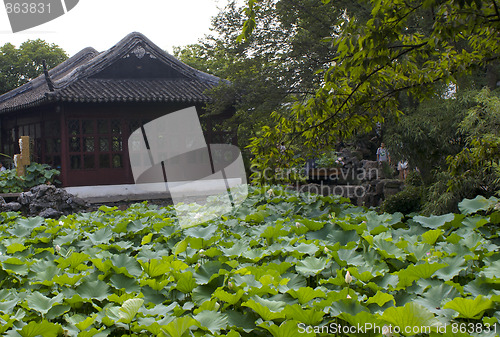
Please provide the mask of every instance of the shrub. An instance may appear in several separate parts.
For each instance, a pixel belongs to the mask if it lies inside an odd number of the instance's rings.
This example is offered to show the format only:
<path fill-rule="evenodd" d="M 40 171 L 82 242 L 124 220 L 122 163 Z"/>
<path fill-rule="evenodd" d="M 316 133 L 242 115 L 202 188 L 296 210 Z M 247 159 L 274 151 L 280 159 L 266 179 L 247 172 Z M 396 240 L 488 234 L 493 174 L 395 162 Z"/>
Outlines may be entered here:
<path fill-rule="evenodd" d="M 418 171 L 409 171 L 405 181 L 406 185 L 418 187 L 423 185 L 423 181 L 421 175 Z"/>
<path fill-rule="evenodd" d="M 405 189 L 393 195 L 386 198 L 382 205 L 381 209 L 383 212 L 392 213 L 400 212 L 404 214 L 408 214 L 413 212 L 417 212 L 421 210 L 423 198 L 423 187 L 407 186 Z"/>
<path fill-rule="evenodd" d="M 7 170 L 0 172 L 0 193 L 15 193 L 24 191 L 38 185 L 50 183 L 59 183 L 56 178 L 60 173 L 60 171 L 51 168 L 49 165 L 45 164 L 31 163 L 26 169 L 26 173 L 24 177 L 18 177 L 15 169 L 11 170 Z"/>

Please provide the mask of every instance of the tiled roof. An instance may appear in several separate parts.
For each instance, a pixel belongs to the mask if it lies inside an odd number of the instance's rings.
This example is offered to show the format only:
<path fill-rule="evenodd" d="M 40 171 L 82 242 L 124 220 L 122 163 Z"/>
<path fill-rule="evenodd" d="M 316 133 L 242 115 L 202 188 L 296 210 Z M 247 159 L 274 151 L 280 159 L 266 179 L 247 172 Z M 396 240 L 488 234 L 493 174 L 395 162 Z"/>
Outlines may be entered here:
<path fill-rule="evenodd" d="M 143 35 L 139 33 L 131 33 L 117 44 L 107 51 L 99 53 L 94 48 L 86 48 L 49 71 L 49 76 L 54 85 L 53 91 L 50 90 L 47 80 L 43 74 L 26 84 L 0 96 L 0 113 L 17 110 L 27 107 L 36 106 L 51 101 L 74 102 L 172 102 L 205 103 L 210 99 L 203 92 L 219 84 L 219 78 L 202 72 L 190 67 L 159 48 Z M 134 56 L 138 59 L 149 58 L 169 70 L 174 76 L 165 75 L 161 77 L 145 76 L 132 76 L 128 79 L 126 75 L 116 78 L 108 78 L 99 75 L 120 61 Z"/>
<path fill-rule="evenodd" d="M 198 80 L 160 80 L 154 79 L 150 80 L 124 79 L 117 80 L 101 79 L 85 79 L 76 82 L 62 89 L 49 94 L 48 99 L 57 101 L 78 102 L 200 102 L 200 103 L 209 101 L 209 98 L 202 93 L 213 86 Z"/>

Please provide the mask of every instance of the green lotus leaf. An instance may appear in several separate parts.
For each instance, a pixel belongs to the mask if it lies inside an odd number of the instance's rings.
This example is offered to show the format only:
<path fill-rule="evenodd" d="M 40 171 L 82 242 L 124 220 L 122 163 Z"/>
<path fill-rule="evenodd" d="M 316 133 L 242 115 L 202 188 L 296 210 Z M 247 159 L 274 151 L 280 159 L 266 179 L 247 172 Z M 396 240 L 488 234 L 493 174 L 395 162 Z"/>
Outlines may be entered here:
<path fill-rule="evenodd" d="M 146 235 L 142 238 L 141 243 L 141 245 L 145 245 L 151 242 L 153 234 L 154 233 L 150 233 Z"/>
<path fill-rule="evenodd" d="M 478 195 L 473 199 L 465 199 L 458 204 L 458 207 L 461 213 L 467 215 L 475 213 L 482 210 L 488 210 L 500 201 L 496 198 L 491 196 L 488 200 L 483 196 Z"/>
<path fill-rule="evenodd" d="M 260 223 L 264 221 L 267 216 L 269 216 L 269 213 L 265 210 L 260 210 L 255 212 L 254 212 L 245 216 L 244 221 L 247 222 Z"/>
<path fill-rule="evenodd" d="M 187 272 L 185 272 L 181 274 L 181 276 L 178 280 L 177 282 L 176 289 L 186 294 L 191 293 L 198 285 L 191 271 Z"/>
<path fill-rule="evenodd" d="M 271 333 L 273 337 L 292 337 L 317 336 L 314 332 L 310 331 L 306 331 L 306 326 L 302 321 L 298 320 L 289 320 L 282 322 L 278 327 L 276 324 L 269 322 L 264 322 L 258 325 Z M 304 327 L 301 330 L 300 327 Z"/>
<path fill-rule="evenodd" d="M 9 254 L 13 254 L 19 252 L 21 252 L 28 248 L 29 247 L 27 247 L 20 243 L 13 243 L 7 246 L 7 253 Z"/>
<path fill-rule="evenodd" d="M 121 273 L 130 277 L 140 277 L 142 273 L 142 269 L 140 265 L 136 260 L 136 259 L 123 253 L 121 254 L 116 254 L 111 257 L 112 267 L 113 270 L 119 273 Z"/>
<path fill-rule="evenodd" d="M 112 238 L 114 233 L 113 232 L 109 227 L 104 227 L 91 234 L 88 235 L 89 240 L 95 245 L 102 244 L 108 244 L 109 242 Z"/>
<path fill-rule="evenodd" d="M 54 246 L 59 245 L 57 246 L 62 246 L 66 244 L 74 242 L 79 236 L 77 232 L 73 232 L 67 233 L 63 231 L 62 231 L 58 233 L 58 235 L 53 241 Z M 66 235 L 61 235 L 64 234 Z"/>
<path fill-rule="evenodd" d="M 141 287 L 141 293 L 143 294 L 145 303 L 149 305 L 151 303 L 156 305 L 159 304 L 163 303 L 166 299 L 166 297 L 164 293 L 160 291 L 161 289 L 156 290 L 156 289 L 151 288 L 150 286 L 145 285 Z M 164 288 L 163 286 L 162 289 Z"/>
<path fill-rule="evenodd" d="M 451 280 L 456 276 L 463 270 L 467 269 L 467 264 L 465 260 L 462 256 L 457 256 L 455 257 L 447 257 L 440 260 L 446 264 L 446 266 L 436 271 L 435 275 L 443 280 Z"/>
<path fill-rule="evenodd" d="M 293 289 L 288 290 L 287 293 L 298 300 L 300 304 L 305 304 L 315 298 L 326 298 L 326 294 L 323 290 L 318 288 L 314 289 L 310 287 L 302 287 L 298 289 L 297 290 Z"/>
<path fill-rule="evenodd" d="M 42 217 L 36 216 L 38 217 L 23 218 L 19 218 L 16 222 L 20 225 L 26 228 L 31 230 L 41 226 L 45 224 L 45 219 Z"/>
<path fill-rule="evenodd" d="M 325 226 L 325 222 L 323 221 L 319 221 L 305 218 L 301 218 L 299 221 L 299 223 L 303 224 L 309 231 L 316 231 L 321 229 Z"/>
<path fill-rule="evenodd" d="M 219 333 L 221 329 L 226 329 L 228 322 L 227 315 L 216 311 L 205 310 L 192 317 L 199 322 L 202 329 L 210 331 L 212 334 Z"/>
<path fill-rule="evenodd" d="M 95 328 L 93 328 L 89 330 L 85 331 L 81 331 L 78 335 L 78 337 L 91 337 L 96 335 L 100 333 L 104 330 L 104 327 L 102 327 L 98 330 Z"/>
<path fill-rule="evenodd" d="M 302 260 L 297 263 L 296 268 L 297 272 L 304 276 L 313 276 L 317 274 L 329 266 L 331 262 L 328 262 L 325 257 L 316 258 L 311 256 L 308 256 Z"/>
<path fill-rule="evenodd" d="M 307 244 L 303 242 L 302 242 L 297 246 L 290 246 L 286 244 L 284 244 L 283 250 L 289 252 L 295 252 L 299 253 L 297 257 L 299 257 L 305 254 L 309 255 L 314 256 L 319 249 L 320 248 L 316 245 L 311 243 L 312 244 Z"/>
<path fill-rule="evenodd" d="M 120 316 L 119 322 L 122 322 L 127 324 L 131 323 L 137 313 L 143 304 L 145 300 L 137 298 L 132 298 L 134 299 L 129 299 L 125 301 L 119 309 L 119 318 Z"/>
<path fill-rule="evenodd" d="M 498 280 L 500 277 L 500 260 L 497 260 L 487 265 L 487 267 L 482 270 L 481 274 L 490 279 L 491 280 Z"/>
<path fill-rule="evenodd" d="M 58 263 L 58 267 L 63 270 L 67 268 L 74 270 L 83 270 L 88 269 L 88 267 L 85 263 L 89 261 L 90 257 L 88 254 L 78 252 L 74 252 L 68 257 L 61 257 L 55 261 Z"/>
<path fill-rule="evenodd" d="M 296 320 L 304 323 L 308 325 L 316 325 L 321 322 L 325 314 L 322 310 L 314 309 L 306 309 L 302 308 L 302 306 L 298 304 L 288 305 L 282 310 L 288 320 Z"/>
<path fill-rule="evenodd" d="M 218 226 L 214 224 L 211 224 L 206 226 L 202 226 L 202 225 L 189 228 L 184 231 L 184 233 L 189 239 L 189 237 L 198 238 L 205 240 L 210 240 L 215 234 L 218 228 Z"/>
<path fill-rule="evenodd" d="M 16 224 L 11 228 L 7 229 L 7 232 L 13 236 L 18 238 L 21 237 L 25 237 L 30 235 L 31 233 L 31 229 L 24 226 L 22 226 L 18 224 Z"/>
<path fill-rule="evenodd" d="M 220 270 L 222 266 L 221 262 L 217 261 L 210 261 L 200 266 L 193 275 L 196 280 L 196 284 L 202 285 L 210 283 L 213 279 L 219 276 L 219 270 Z"/>
<path fill-rule="evenodd" d="M 55 280 L 54 278 L 59 274 L 61 270 L 52 262 L 46 261 L 41 261 L 38 263 L 36 263 L 31 266 L 31 271 L 35 273 L 33 279 L 39 281 L 50 281 L 49 284 L 52 284 Z"/>
<path fill-rule="evenodd" d="M 423 236 L 422 237 L 423 241 L 430 245 L 434 245 L 439 238 L 444 232 L 440 229 L 433 229 L 435 230 L 430 230 L 421 235 Z"/>
<path fill-rule="evenodd" d="M 347 322 L 354 327 L 362 327 L 362 337 L 371 337 L 380 336 L 380 335 L 375 328 L 379 326 L 379 322 L 377 316 L 366 311 L 362 311 L 354 315 L 347 313 L 343 313 L 338 316 Z M 361 328 L 359 333 L 361 336 Z"/>
<path fill-rule="evenodd" d="M 76 288 L 76 292 L 82 298 L 102 300 L 108 297 L 111 293 L 109 286 L 104 282 L 100 280 L 95 280 L 93 281 L 85 281 Z"/>
<path fill-rule="evenodd" d="M 19 301 L 19 299 L 14 299 L 10 300 L 4 300 L 0 302 L 0 312 L 6 313 L 9 314 L 13 312 L 13 310 Z"/>
<path fill-rule="evenodd" d="M 244 252 L 243 252 L 242 256 L 256 262 L 260 261 L 263 257 L 268 256 L 272 253 L 267 249 L 263 248 L 259 249 L 253 248 L 255 249 L 248 250 Z"/>
<path fill-rule="evenodd" d="M 115 274 L 109 279 L 109 284 L 118 290 L 123 290 L 127 293 L 136 293 L 140 291 L 140 288 L 138 283 L 136 279 L 135 278 L 131 278 L 125 275 L 121 274 Z"/>
<path fill-rule="evenodd" d="M 247 243 L 241 240 L 240 240 L 235 243 L 229 248 L 221 248 L 222 253 L 226 256 L 229 257 L 241 256 L 242 253 L 248 250 L 249 247 Z"/>
<path fill-rule="evenodd" d="M 45 314 L 44 318 L 45 318 L 50 321 L 52 321 L 55 319 L 62 317 L 65 313 L 69 312 L 72 308 L 70 305 L 64 304 L 62 305 L 55 305 Z"/>
<path fill-rule="evenodd" d="M 347 296 L 349 292 L 347 288 L 336 295 L 343 295 L 343 298 L 337 300 L 332 303 L 330 308 L 325 307 L 325 310 L 328 310 L 329 314 L 333 317 L 339 317 L 342 313 L 347 313 L 353 316 L 358 314 L 363 311 L 370 311 L 366 307 L 360 304 L 357 300 L 353 299 L 348 299 Z"/>
<path fill-rule="evenodd" d="M 23 276 L 28 274 L 30 264 L 23 261 L 18 258 L 9 258 L 1 263 L 4 270 L 11 271 L 16 274 L 22 275 Z"/>
<path fill-rule="evenodd" d="M 376 304 L 380 307 L 384 306 L 387 302 L 392 301 L 394 305 L 395 304 L 394 297 L 393 295 L 385 293 L 381 291 L 378 291 L 375 295 L 369 298 L 366 302 L 366 304 L 372 304 L 372 303 Z"/>
<path fill-rule="evenodd" d="M 166 325 L 162 325 L 161 328 L 164 334 L 169 337 L 182 337 L 186 331 L 190 330 L 192 327 L 196 327 L 199 323 L 193 318 L 188 316 L 178 317 Z"/>
<path fill-rule="evenodd" d="M 473 299 L 467 298 L 457 297 L 450 301 L 446 303 L 443 309 L 452 309 L 459 313 L 459 317 L 469 319 L 477 319 L 481 318 L 485 311 L 489 309 L 493 306 L 493 302 L 489 299 L 480 295 Z"/>
<path fill-rule="evenodd" d="M 362 254 L 362 253 L 358 252 L 356 248 L 352 249 L 339 249 L 337 252 L 339 260 L 336 262 L 338 262 L 340 266 L 345 267 L 346 265 L 350 265 L 357 266 L 365 265 L 366 263 Z"/>
<path fill-rule="evenodd" d="M 402 307 L 391 307 L 385 310 L 381 318 L 384 321 L 394 326 L 398 326 L 401 332 L 407 336 L 412 336 L 417 334 L 422 327 L 437 327 L 439 323 L 432 313 L 424 307 L 415 303 L 411 302 Z"/>
<path fill-rule="evenodd" d="M 339 226 L 329 223 L 327 223 L 322 229 L 314 232 L 310 232 L 305 235 L 308 240 L 320 240 L 326 242 L 331 245 L 338 243 L 342 246 L 348 246 L 348 244 L 357 242 L 359 240 L 359 236 L 355 230 L 347 231 L 342 230 Z M 348 248 L 353 248 L 352 246 Z"/>
<path fill-rule="evenodd" d="M 136 233 L 141 231 L 142 230 L 146 227 L 146 225 L 143 221 L 143 219 L 139 219 L 132 221 L 127 224 L 127 231 L 130 232 Z"/>
<path fill-rule="evenodd" d="M 448 214 L 442 215 L 440 216 L 432 215 L 429 217 L 421 216 L 417 216 L 413 217 L 413 221 L 415 221 L 419 223 L 424 227 L 432 229 L 436 229 L 442 227 L 446 223 L 453 221 L 455 219 L 455 215 L 450 213 Z"/>
<path fill-rule="evenodd" d="M 250 311 L 243 313 L 240 311 L 226 309 L 224 313 L 228 316 L 228 327 L 236 328 L 238 330 L 242 330 L 247 333 L 252 332 L 256 327 L 255 323 L 259 317 L 257 315 Z"/>
<path fill-rule="evenodd" d="M 242 303 L 242 305 L 250 308 L 253 310 L 266 321 L 283 318 L 285 318 L 283 311 L 284 306 L 285 308 L 286 303 L 282 301 L 276 301 L 264 299 L 256 295 L 246 302 Z"/>
<path fill-rule="evenodd" d="M 139 261 L 143 269 L 149 277 L 154 278 L 164 276 L 169 272 L 171 271 L 171 265 L 166 260 L 162 259 L 161 260 L 157 259 L 151 259 L 146 262 Z"/>
<path fill-rule="evenodd" d="M 407 268 L 395 273 L 398 275 L 399 280 L 398 284 L 398 288 L 403 289 L 411 285 L 414 281 L 418 281 L 420 279 L 425 279 L 429 278 L 438 270 L 446 266 L 445 264 L 437 263 L 424 263 L 417 265 L 409 265 Z"/>
<path fill-rule="evenodd" d="M 423 306 L 430 311 L 436 314 L 442 314 L 442 303 L 454 298 L 460 295 L 458 291 L 454 288 L 449 285 L 445 284 L 441 284 L 441 285 L 429 288 L 423 295 L 415 300 L 415 303 L 419 304 Z"/>
<path fill-rule="evenodd" d="M 52 337 L 56 337 L 62 333 L 63 329 L 59 324 L 51 323 L 45 320 L 39 321 L 41 322 L 33 321 L 30 322 L 21 329 L 16 331 L 23 337 L 33 337 L 37 336 Z"/>
<path fill-rule="evenodd" d="M 56 296 L 52 298 L 47 297 L 37 291 L 32 293 L 26 297 L 27 303 L 29 308 L 37 311 L 42 314 L 46 314 L 56 303 L 61 303 L 64 297 L 62 293 L 60 293 Z"/>
<path fill-rule="evenodd" d="M 235 304 L 241 299 L 245 292 L 243 289 L 238 289 L 235 294 L 227 292 L 225 290 L 218 288 L 213 294 L 213 296 L 222 301 L 225 302 L 230 305 L 234 305 Z"/>
<path fill-rule="evenodd" d="M 383 258 L 388 259 L 392 258 L 399 259 L 403 259 L 406 255 L 403 249 L 399 248 L 393 241 L 392 243 L 392 237 L 387 239 L 385 233 L 383 233 L 373 237 L 373 246 L 377 249 L 379 253 Z"/>
<path fill-rule="evenodd" d="M 476 297 L 480 295 L 487 297 L 494 301 L 495 301 L 495 296 L 500 299 L 500 292 L 495 291 L 496 286 L 495 286 L 490 283 L 490 279 L 483 277 L 478 277 L 464 286 L 463 290 L 467 293 L 471 293 L 472 297 Z"/>
<path fill-rule="evenodd" d="M 82 274 L 71 274 L 65 273 L 67 274 L 58 275 L 54 276 L 53 281 L 54 283 L 63 286 L 61 285 L 66 285 L 73 286 L 85 276 Z"/>

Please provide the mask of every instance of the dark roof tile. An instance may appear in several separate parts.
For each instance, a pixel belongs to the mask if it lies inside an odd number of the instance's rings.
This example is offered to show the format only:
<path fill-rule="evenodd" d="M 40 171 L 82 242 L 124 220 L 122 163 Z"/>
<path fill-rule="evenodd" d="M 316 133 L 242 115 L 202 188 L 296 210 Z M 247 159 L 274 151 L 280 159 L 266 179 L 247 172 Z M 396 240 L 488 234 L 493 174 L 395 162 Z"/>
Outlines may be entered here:
<path fill-rule="evenodd" d="M 24 85 L 0 96 L 0 113 L 39 105 L 49 101 L 78 102 L 175 102 L 203 103 L 209 101 L 209 97 L 204 94 L 206 90 L 218 85 L 221 79 L 197 70 L 181 62 L 161 49 L 140 33 L 131 33 L 107 51 L 99 53 L 94 48 L 86 48 L 49 71 L 50 77 L 55 87 L 54 91 L 50 91 L 45 78 L 43 74 Z M 94 76 L 118 61 L 137 53 L 140 49 L 140 58 L 144 57 L 144 53 L 152 59 L 158 60 L 180 75 L 174 78 L 102 79 Z"/>

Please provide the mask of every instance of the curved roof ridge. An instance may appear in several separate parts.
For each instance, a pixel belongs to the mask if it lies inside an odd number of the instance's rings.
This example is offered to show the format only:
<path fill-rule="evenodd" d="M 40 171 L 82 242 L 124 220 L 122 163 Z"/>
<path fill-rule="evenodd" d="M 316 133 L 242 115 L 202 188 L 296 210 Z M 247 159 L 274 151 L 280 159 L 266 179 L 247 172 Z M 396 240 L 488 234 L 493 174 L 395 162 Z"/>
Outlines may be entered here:
<path fill-rule="evenodd" d="M 218 84 L 220 80 L 218 77 L 208 74 L 193 68 L 180 61 L 164 50 L 159 47 L 144 35 L 138 32 L 132 32 L 125 37 L 108 50 L 100 53 L 94 57 L 91 61 L 78 67 L 55 83 L 57 88 L 63 88 L 69 85 L 76 80 L 90 77 L 98 73 L 118 59 L 123 57 L 132 52 L 139 46 L 147 48 L 147 51 L 160 60 L 168 64 L 173 68 L 189 78 L 196 79 L 213 84 Z"/>
<path fill-rule="evenodd" d="M 49 76 L 51 76 L 52 80 L 57 81 L 58 76 L 59 77 L 81 63 L 84 63 L 90 59 L 98 53 L 95 49 L 91 47 L 87 47 L 82 50 L 53 68 L 49 70 Z M 45 76 L 42 72 L 42 74 L 23 85 L 4 94 L 0 95 L 0 102 L 5 101 L 18 95 L 29 90 L 32 90 L 46 84 Z"/>

